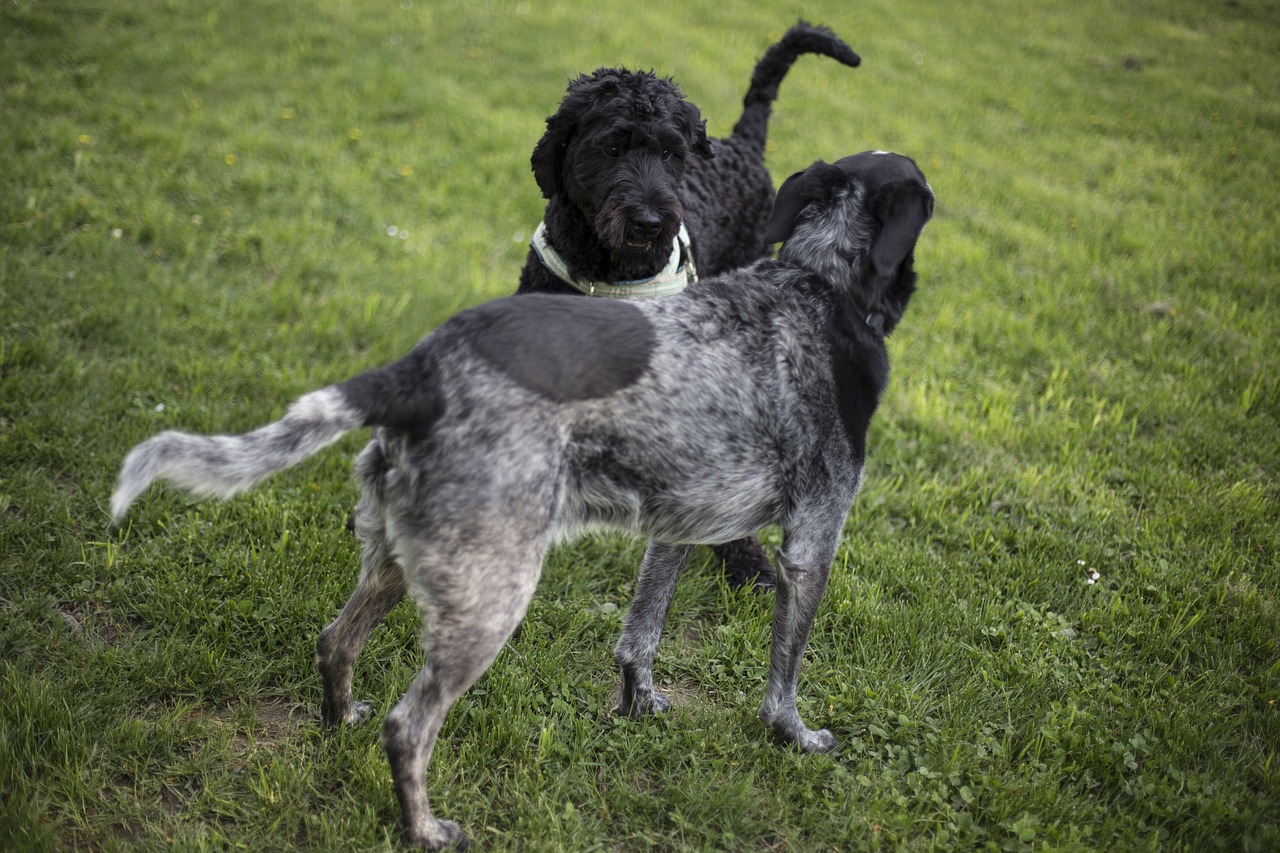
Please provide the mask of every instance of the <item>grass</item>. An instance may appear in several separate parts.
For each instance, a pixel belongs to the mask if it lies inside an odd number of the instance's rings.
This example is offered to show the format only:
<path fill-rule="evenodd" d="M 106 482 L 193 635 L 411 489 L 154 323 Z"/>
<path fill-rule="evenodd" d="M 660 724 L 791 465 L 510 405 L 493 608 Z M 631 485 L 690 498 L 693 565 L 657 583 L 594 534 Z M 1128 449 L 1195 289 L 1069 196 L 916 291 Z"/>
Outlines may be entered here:
<path fill-rule="evenodd" d="M 0 636 L 0 848 L 17 850 L 232 849 L 374 850 L 394 847 L 397 810 L 374 725 L 330 734 L 319 729 L 312 642 L 355 582 L 356 546 L 341 528 L 354 497 L 348 463 L 360 436 L 230 504 L 199 503 L 157 488 L 117 530 L 104 508 L 123 452 L 161 427 L 232 432 L 265 423 L 302 392 L 390 359 L 458 309 L 510 292 L 541 206 L 527 158 L 569 75 L 612 63 L 673 74 L 719 135 L 732 127 L 754 58 L 798 15 L 833 25 L 865 58 L 857 71 L 807 57 L 787 77 L 770 132 L 775 182 L 811 161 L 878 147 L 912 154 L 930 177 L 940 205 L 916 252 L 922 287 L 892 344 L 895 376 L 871 435 L 871 460 L 801 677 L 802 714 L 841 738 L 839 754 L 804 758 L 772 743 L 754 717 L 765 675 L 770 598 L 727 590 L 703 557 L 681 583 L 657 672 L 678 703 L 669 718 L 635 723 L 612 717 L 612 650 L 641 545 L 604 537 L 556 552 L 522 632 L 452 713 L 428 780 L 436 811 L 464 823 L 483 850 L 1270 849 L 1280 847 L 1280 383 L 1277 210 L 1280 117 L 1275 2 L 981 3 L 953 9 L 921 0 L 793 3 L 516 7 L 489 2 L 180 4 L 171 0 L 15 0 L 0 8 Z M 357 690 L 385 714 L 419 666 L 416 614 L 404 603 L 375 635 L 357 670 Z"/>

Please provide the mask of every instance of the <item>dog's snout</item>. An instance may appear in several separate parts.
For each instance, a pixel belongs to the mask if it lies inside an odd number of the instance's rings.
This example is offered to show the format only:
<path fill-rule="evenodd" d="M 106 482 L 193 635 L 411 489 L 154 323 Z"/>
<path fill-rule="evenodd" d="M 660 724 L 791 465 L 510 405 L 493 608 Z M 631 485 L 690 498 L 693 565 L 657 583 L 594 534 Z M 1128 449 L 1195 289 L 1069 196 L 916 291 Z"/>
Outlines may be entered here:
<path fill-rule="evenodd" d="M 662 229 L 662 217 L 652 210 L 643 210 L 633 215 L 631 222 L 631 230 L 634 235 L 645 240 L 652 240 L 660 234 Z"/>

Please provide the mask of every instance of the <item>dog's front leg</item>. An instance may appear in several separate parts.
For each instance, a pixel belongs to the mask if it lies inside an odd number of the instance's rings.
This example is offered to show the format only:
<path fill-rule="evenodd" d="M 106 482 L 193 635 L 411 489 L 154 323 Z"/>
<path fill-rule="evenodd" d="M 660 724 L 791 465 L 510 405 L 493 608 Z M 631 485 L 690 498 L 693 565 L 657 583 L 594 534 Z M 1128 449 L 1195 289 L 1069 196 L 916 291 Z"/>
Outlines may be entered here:
<path fill-rule="evenodd" d="M 811 730 L 801 721 L 796 702 L 798 677 L 808 637 L 827 582 L 839 530 L 837 526 L 834 532 L 812 538 L 802 533 L 789 532 L 779 555 L 772 630 L 773 634 L 767 685 L 759 716 L 782 740 L 794 744 L 806 752 L 825 752 L 836 748 L 836 739 L 827 729 Z"/>
<path fill-rule="evenodd" d="M 621 693 L 617 712 L 636 720 L 647 713 L 661 713 L 669 707 L 669 700 L 654 690 L 652 665 L 669 607 L 678 581 L 692 549 L 691 545 L 663 545 L 650 540 L 647 547 L 632 603 L 625 616 L 623 629 L 615 651 L 615 658 L 621 671 Z"/>

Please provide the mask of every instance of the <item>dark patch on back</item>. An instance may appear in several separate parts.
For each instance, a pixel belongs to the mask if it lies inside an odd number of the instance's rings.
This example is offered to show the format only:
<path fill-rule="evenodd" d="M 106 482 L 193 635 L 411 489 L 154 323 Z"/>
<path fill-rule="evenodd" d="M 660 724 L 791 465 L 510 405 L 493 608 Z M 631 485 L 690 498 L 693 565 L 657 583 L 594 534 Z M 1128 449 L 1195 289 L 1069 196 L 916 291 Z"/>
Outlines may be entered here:
<path fill-rule="evenodd" d="M 468 341 L 482 358 L 520 385 L 558 403 L 607 397 L 635 383 L 646 370 L 656 341 L 652 324 L 636 306 L 621 301 L 546 294 L 530 294 L 510 297 L 481 306 L 466 314 Z"/>

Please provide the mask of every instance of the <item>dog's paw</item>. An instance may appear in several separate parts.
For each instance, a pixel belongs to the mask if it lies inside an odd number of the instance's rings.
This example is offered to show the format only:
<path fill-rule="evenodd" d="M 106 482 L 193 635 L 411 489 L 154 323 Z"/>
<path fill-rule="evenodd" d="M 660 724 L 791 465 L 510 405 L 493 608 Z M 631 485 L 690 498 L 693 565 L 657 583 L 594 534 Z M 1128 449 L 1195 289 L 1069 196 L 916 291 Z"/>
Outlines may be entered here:
<path fill-rule="evenodd" d="M 357 701 L 353 701 L 351 706 L 344 718 L 343 722 L 350 726 L 357 726 L 363 723 L 373 715 L 374 710 L 372 706 L 366 703 Z"/>
<path fill-rule="evenodd" d="M 772 730 L 777 738 L 785 743 L 792 744 L 805 753 L 819 753 L 832 752 L 839 743 L 828 729 L 812 730 L 805 727 L 796 713 L 771 713 L 769 709 L 763 707 L 759 716 Z"/>
<path fill-rule="evenodd" d="M 366 703 L 352 700 L 345 708 L 339 709 L 322 706 L 321 713 L 323 725 L 328 728 L 335 728 L 342 725 L 354 727 L 359 725 L 371 717 L 373 713 L 373 707 Z"/>
<path fill-rule="evenodd" d="M 634 720 L 639 720 L 648 715 L 655 715 L 664 713 L 670 708 L 670 700 L 666 697 L 653 690 L 643 694 L 638 693 L 629 698 L 624 697 L 615 712 Z"/>
<path fill-rule="evenodd" d="M 713 547 L 713 551 L 723 562 L 726 579 L 732 588 L 752 588 L 763 591 L 772 590 L 776 584 L 774 569 L 762 547 L 756 539 L 751 537 Z"/>
<path fill-rule="evenodd" d="M 825 753 L 833 751 L 839 743 L 829 730 L 823 729 L 814 731 L 805 729 L 795 742 L 796 746 L 806 753 Z"/>
<path fill-rule="evenodd" d="M 775 732 L 779 739 L 792 745 L 806 754 L 827 753 L 834 751 L 839 743 L 828 729 L 814 730 L 801 727 L 793 730 L 781 730 L 775 728 Z"/>
<path fill-rule="evenodd" d="M 404 837 L 405 844 L 424 848 L 431 851 L 454 850 L 466 850 L 470 845 L 470 840 L 456 822 L 444 820 L 432 819 L 427 826 L 419 828 L 405 828 Z"/>

